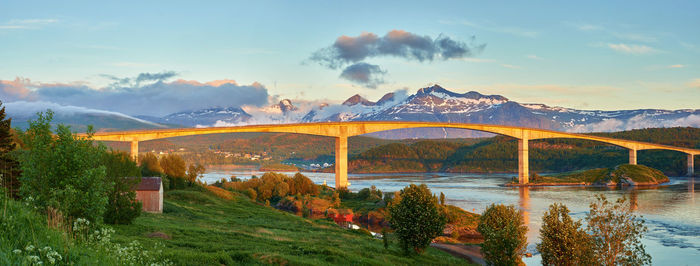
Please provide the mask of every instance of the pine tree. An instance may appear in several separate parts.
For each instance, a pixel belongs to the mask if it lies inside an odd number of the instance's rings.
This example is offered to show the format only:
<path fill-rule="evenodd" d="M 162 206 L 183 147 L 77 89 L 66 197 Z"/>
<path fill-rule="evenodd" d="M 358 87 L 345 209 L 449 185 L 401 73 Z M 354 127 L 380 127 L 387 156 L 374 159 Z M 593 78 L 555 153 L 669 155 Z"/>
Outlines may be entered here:
<path fill-rule="evenodd" d="M 18 193 L 20 185 L 19 178 L 20 174 L 19 165 L 12 153 L 16 149 L 16 144 L 13 138 L 13 133 L 11 129 L 11 118 L 6 118 L 5 108 L 0 101 L 0 121 L 0 175 L 1 185 L 6 188 L 9 195 L 15 198 L 19 198 L 19 193 Z"/>

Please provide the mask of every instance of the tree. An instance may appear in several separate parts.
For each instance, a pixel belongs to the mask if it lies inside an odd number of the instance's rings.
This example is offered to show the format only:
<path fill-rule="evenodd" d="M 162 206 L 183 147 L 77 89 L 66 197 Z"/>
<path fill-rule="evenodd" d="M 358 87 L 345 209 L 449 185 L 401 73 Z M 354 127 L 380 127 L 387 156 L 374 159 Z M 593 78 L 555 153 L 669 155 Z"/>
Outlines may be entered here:
<path fill-rule="evenodd" d="M 50 110 L 45 113 L 38 113 L 38 118 L 29 122 L 29 128 L 24 132 L 17 132 L 23 144 L 23 149 L 19 154 L 19 159 L 22 172 L 20 192 L 26 198 L 31 197 L 35 205 L 44 210 L 48 207 L 56 209 L 68 217 L 83 218 L 93 222 L 101 222 L 104 214 L 108 199 L 106 192 L 111 189 L 110 184 L 105 182 L 106 170 L 99 160 L 106 149 L 103 145 L 94 145 L 91 137 L 93 133 L 92 128 L 88 128 L 88 138 L 80 138 L 72 134 L 69 127 L 58 124 L 54 138 L 50 123 L 54 114 Z"/>
<path fill-rule="evenodd" d="M 485 238 L 481 250 L 486 261 L 491 264 L 498 265 L 517 265 L 522 264 L 521 257 L 525 251 L 527 241 L 526 236 L 527 228 L 524 223 L 522 212 L 511 205 L 506 206 L 501 204 L 493 204 L 487 208 L 480 218 L 479 224 L 476 230 Z"/>
<path fill-rule="evenodd" d="M 106 181 L 111 183 L 112 187 L 108 192 L 108 203 L 106 211 L 104 215 L 104 222 L 112 224 L 129 224 L 141 214 L 142 204 L 136 200 L 135 188 L 141 181 L 139 168 L 134 161 L 132 161 L 129 155 L 123 152 L 112 151 L 103 153 L 102 163 L 106 168 Z"/>
<path fill-rule="evenodd" d="M 629 265 L 636 265 L 651 264 L 651 256 L 645 252 L 645 248 L 641 241 L 642 236 L 648 229 L 644 224 L 644 220 L 634 214 L 626 203 L 626 198 L 620 198 L 614 203 L 608 201 L 605 196 L 601 194 L 596 196 L 596 201 L 590 204 L 590 210 L 586 218 L 588 223 L 587 230 L 591 235 L 593 242 L 593 252 L 596 259 L 601 265 L 616 265 L 620 264 Z"/>
<path fill-rule="evenodd" d="M 160 165 L 164 173 L 170 177 L 177 178 L 186 178 L 186 168 L 184 160 L 180 156 L 173 154 L 169 154 L 164 156 L 160 160 Z"/>
<path fill-rule="evenodd" d="M 144 176 L 157 176 L 161 175 L 164 171 L 160 165 L 158 158 L 152 153 L 146 153 L 139 156 L 139 160 L 142 174 Z"/>
<path fill-rule="evenodd" d="M 200 164 L 190 164 L 188 168 L 187 175 L 187 177 L 188 181 L 193 183 L 196 182 L 199 177 L 205 172 L 205 168 Z"/>
<path fill-rule="evenodd" d="M 439 205 L 436 197 L 431 192 L 425 184 L 417 185 L 412 184 L 401 190 L 399 197 L 395 197 L 391 204 L 388 206 L 389 214 L 389 221 L 399 239 L 400 244 L 403 250 L 408 253 L 411 250 L 417 253 L 421 253 L 430 243 L 433 239 L 441 234 L 445 226 L 446 220 L 444 213 Z"/>
<path fill-rule="evenodd" d="M 537 249 L 541 254 L 543 265 L 593 265 L 594 263 L 590 236 L 581 227 L 581 221 L 573 221 L 569 214 L 569 209 L 564 205 L 555 203 L 549 206 L 549 210 L 545 212 L 542 219 L 543 224 L 540 230 L 540 237 L 543 241 L 537 244 Z"/>
<path fill-rule="evenodd" d="M 19 196 L 19 190 L 20 186 L 19 177 L 21 175 L 19 164 L 12 152 L 16 149 L 16 145 L 13 136 L 11 128 L 11 118 L 6 118 L 5 107 L 3 106 L 0 110 L 0 186 L 6 188 L 10 196 L 16 198 Z M 0 106 L 3 104 L 0 100 Z"/>

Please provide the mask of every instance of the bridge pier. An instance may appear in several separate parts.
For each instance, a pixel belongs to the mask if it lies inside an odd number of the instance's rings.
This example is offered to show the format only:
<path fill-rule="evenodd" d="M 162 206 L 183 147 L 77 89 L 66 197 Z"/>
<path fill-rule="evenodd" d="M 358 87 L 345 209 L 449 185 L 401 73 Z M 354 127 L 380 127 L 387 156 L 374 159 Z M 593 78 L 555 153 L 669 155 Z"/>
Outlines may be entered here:
<path fill-rule="evenodd" d="M 340 127 L 340 136 L 335 138 L 335 187 L 336 189 L 348 187 L 347 168 L 347 153 L 348 155 L 347 144 L 348 139 L 347 132 L 347 127 Z"/>
<path fill-rule="evenodd" d="M 518 176 L 519 184 L 528 184 L 529 180 L 529 160 L 528 143 L 529 141 L 527 136 L 522 137 L 524 138 L 518 140 L 518 152 L 519 174 Z"/>
<path fill-rule="evenodd" d="M 133 140 L 132 142 L 131 140 L 131 150 L 130 154 L 132 159 L 137 162 L 138 162 L 138 149 L 139 143 L 137 140 Z"/>
<path fill-rule="evenodd" d="M 687 175 L 689 176 L 693 176 L 694 174 L 694 155 L 692 154 L 688 154 L 687 157 Z"/>
<path fill-rule="evenodd" d="M 635 149 L 629 149 L 629 164 L 634 165 L 638 164 L 637 163 L 637 150 Z"/>

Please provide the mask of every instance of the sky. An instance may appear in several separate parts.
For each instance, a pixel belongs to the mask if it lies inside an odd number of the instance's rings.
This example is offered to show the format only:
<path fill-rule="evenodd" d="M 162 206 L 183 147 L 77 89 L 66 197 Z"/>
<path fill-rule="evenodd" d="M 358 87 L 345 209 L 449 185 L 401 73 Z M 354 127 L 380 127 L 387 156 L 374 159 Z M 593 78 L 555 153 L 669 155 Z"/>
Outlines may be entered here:
<path fill-rule="evenodd" d="M 561 1 L 557 2 L 531 1 L 223 1 L 0 1 L 0 101 L 31 101 L 82 106 L 130 114 L 164 115 L 172 112 L 217 106 L 266 105 L 283 98 L 339 102 L 357 93 L 375 102 L 388 91 L 407 90 L 412 94 L 419 88 L 437 84 L 456 92 L 477 91 L 486 94 L 497 94 L 522 103 L 538 103 L 582 109 L 611 110 L 649 108 L 672 109 L 700 109 L 700 1 Z"/>

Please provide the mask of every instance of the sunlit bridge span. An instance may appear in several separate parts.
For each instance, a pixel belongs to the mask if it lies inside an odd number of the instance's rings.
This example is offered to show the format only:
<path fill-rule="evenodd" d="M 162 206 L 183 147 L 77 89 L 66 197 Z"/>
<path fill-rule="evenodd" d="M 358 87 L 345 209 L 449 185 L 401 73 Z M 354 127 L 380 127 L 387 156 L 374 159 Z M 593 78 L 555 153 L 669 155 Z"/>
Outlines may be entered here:
<path fill-rule="evenodd" d="M 629 164 L 637 164 L 637 151 L 654 149 L 678 151 L 688 155 L 688 174 L 692 175 L 694 170 L 693 156 L 700 154 L 700 150 L 634 141 L 538 129 L 497 125 L 453 123 L 380 121 L 372 121 L 362 122 L 356 121 L 352 122 L 331 122 L 284 124 L 253 125 L 229 127 L 191 128 L 145 130 L 114 132 L 103 132 L 94 134 L 93 139 L 101 141 L 118 141 L 131 142 L 131 156 L 137 159 L 139 141 L 185 136 L 211 134 L 251 132 L 265 132 L 306 134 L 333 137 L 335 138 L 335 181 L 336 187 L 347 187 L 347 153 L 348 137 L 388 130 L 414 128 L 453 128 L 473 130 L 508 136 L 518 139 L 519 184 L 527 184 L 529 175 L 528 163 L 528 140 L 555 138 L 566 138 L 591 140 L 610 144 L 629 149 Z"/>

